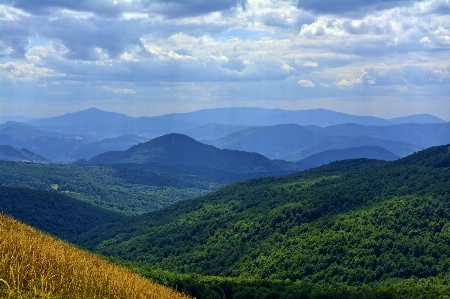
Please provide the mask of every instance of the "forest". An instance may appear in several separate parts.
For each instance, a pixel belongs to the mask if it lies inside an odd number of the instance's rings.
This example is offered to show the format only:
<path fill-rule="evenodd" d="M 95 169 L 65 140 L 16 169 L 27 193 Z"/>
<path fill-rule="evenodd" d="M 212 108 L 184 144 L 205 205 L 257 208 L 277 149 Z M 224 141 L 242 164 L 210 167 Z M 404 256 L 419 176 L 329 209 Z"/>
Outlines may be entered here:
<path fill-rule="evenodd" d="M 201 167 L 191 169 L 180 166 L 127 164 L 104 166 L 87 166 L 1 162 L 0 166 L 12 170 L 0 172 L 1 181 L 4 186 L 0 188 L 0 206 L 14 216 L 42 230 L 71 242 L 154 281 L 178 290 L 197 298 L 446 298 L 450 293 L 450 145 L 431 148 L 392 162 L 364 159 L 344 160 L 289 175 L 254 178 L 236 175 L 242 180 L 234 183 L 228 174 Z M 130 186 L 145 188 L 160 184 L 182 187 L 183 179 L 203 188 L 205 195 L 179 200 L 173 204 L 156 208 L 151 212 L 132 208 L 133 201 L 120 203 L 125 207 L 119 214 L 105 208 L 106 204 L 90 203 L 86 194 L 96 195 L 99 202 L 112 197 L 98 195 L 121 189 L 131 198 L 139 196 Z M 121 194 L 116 192 L 118 203 Z"/>
<path fill-rule="evenodd" d="M 101 254 L 132 262 L 133 267 L 138 269 L 152 267 L 195 277 L 228 277 L 234 282 L 243 280 L 304 283 L 314 285 L 338 285 L 343 290 L 361 290 L 369 286 L 375 293 L 386 288 L 395 289 L 394 285 L 409 284 L 411 293 L 416 279 L 424 283 L 433 278 L 441 288 L 449 278 L 450 262 L 450 197 L 449 146 L 431 148 L 392 163 L 363 159 L 342 161 L 289 176 L 253 179 L 228 185 L 211 194 L 177 203 L 165 209 L 92 230 L 78 238 L 78 244 Z"/>

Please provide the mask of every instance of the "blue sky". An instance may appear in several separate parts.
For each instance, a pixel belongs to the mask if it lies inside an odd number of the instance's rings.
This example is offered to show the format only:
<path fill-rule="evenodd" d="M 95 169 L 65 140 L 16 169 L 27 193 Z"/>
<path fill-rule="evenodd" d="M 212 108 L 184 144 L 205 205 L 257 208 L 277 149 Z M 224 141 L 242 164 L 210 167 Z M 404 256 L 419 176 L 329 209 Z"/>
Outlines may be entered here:
<path fill-rule="evenodd" d="M 359 115 L 370 115 L 388 118 L 413 114 L 429 113 L 450 121 L 450 5 L 448 0 L 412 1 L 313 0 L 285 1 L 250 0 L 244 1 L 174 0 L 3 0 L 0 5 L 0 116 L 20 115 L 30 117 L 55 116 L 92 107 L 124 113 L 133 116 L 150 116 L 176 112 L 185 112 L 208 108 L 244 106 L 296 110 L 323 108 Z"/>

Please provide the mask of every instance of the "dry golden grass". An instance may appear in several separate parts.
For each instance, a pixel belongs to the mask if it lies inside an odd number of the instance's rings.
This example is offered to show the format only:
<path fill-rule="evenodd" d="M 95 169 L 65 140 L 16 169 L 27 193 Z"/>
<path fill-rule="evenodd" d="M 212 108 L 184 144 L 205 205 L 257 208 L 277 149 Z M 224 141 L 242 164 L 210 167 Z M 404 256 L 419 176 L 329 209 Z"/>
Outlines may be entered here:
<path fill-rule="evenodd" d="M 124 298 L 128 299 L 137 298 L 188 298 L 188 297 L 170 289 L 147 280 L 128 270 L 112 264 L 84 251 L 80 250 L 69 244 L 42 233 L 7 216 L 0 214 L 0 298 Z"/>

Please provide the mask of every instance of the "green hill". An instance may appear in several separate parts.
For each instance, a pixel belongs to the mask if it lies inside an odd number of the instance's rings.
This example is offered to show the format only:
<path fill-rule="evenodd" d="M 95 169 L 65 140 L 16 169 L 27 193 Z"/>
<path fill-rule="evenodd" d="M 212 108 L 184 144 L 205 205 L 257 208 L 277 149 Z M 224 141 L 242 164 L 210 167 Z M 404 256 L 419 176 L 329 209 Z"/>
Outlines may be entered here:
<path fill-rule="evenodd" d="M 448 145 L 428 149 L 393 162 L 386 162 L 362 159 L 337 162 L 289 176 L 254 179 L 229 185 L 211 194 L 179 203 L 160 211 L 143 215 L 115 224 L 96 228 L 78 238 L 78 244 L 102 254 L 178 272 L 256 279 L 298 280 L 314 283 L 342 283 L 355 286 L 394 279 L 407 279 L 437 277 L 447 277 L 450 267 L 450 149 Z"/>
<path fill-rule="evenodd" d="M 92 229 L 97 226 L 108 223 L 112 223 L 127 218 L 122 214 L 117 213 L 99 208 L 90 204 L 56 192 L 24 188 L 5 187 L 0 186 L 0 211 L 11 215 L 16 219 L 61 238 L 68 240 L 74 240 L 75 237 Z"/>
<path fill-rule="evenodd" d="M 169 165 L 199 166 L 211 168 L 220 171 L 231 173 L 257 173 L 283 171 L 294 169 L 300 171 L 309 167 L 300 163 L 293 163 L 284 162 L 282 167 L 275 161 L 269 159 L 260 154 L 235 150 L 219 149 L 213 146 L 204 144 L 193 139 L 185 135 L 172 133 L 154 139 L 134 146 L 125 151 L 114 151 L 101 154 L 89 160 L 84 164 L 93 165 L 127 163 L 135 163 L 139 164 L 154 163 Z M 288 163 L 288 167 L 284 166 Z"/>

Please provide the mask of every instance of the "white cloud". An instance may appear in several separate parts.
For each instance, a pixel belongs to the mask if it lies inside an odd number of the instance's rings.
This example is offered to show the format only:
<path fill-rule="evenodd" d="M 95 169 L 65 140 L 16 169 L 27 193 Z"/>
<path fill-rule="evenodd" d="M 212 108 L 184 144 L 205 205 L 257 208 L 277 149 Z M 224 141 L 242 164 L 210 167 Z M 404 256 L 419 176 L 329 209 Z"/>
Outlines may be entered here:
<path fill-rule="evenodd" d="M 392 2 L 384 7 L 381 1 L 363 4 L 350 0 L 354 5 L 333 6 L 329 1 L 329 13 L 313 14 L 318 8 L 317 3 L 309 2 L 310 10 L 288 1 L 244 1 L 245 9 L 234 0 L 214 1 L 199 0 L 190 5 L 177 1 L 108 1 L 43 1 L 7 0 L 0 7 L 1 32 L 0 57 L 3 78 L 29 83 L 30 91 L 36 84 L 47 85 L 48 94 L 64 93 L 69 98 L 67 86 L 72 84 L 106 86 L 111 89 L 97 88 L 98 92 L 119 99 L 135 90 L 135 84 L 150 86 L 165 86 L 172 91 L 163 93 L 166 98 L 181 98 L 182 94 L 175 95 L 184 83 L 205 84 L 202 94 L 190 85 L 183 85 L 190 92 L 213 103 L 225 92 L 229 99 L 244 95 L 250 99 L 261 98 L 261 94 L 305 99 L 312 96 L 344 98 L 357 94 L 387 96 L 391 93 L 409 98 L 427 92 L 437 97 L 448 94 L 450 63 L 447 58 L 450 42 L 450 24 L 448 20 L 448 0 L 410 1 L 407 6 Z M 48 41 L 45 46 L 30 46 L 29 40 L 37 38 Z M 13 89 L 0 82 L 3 94 L 21 94 Z M 324 87 L 306 89 L 298 96 L 298 85 L 305 87 Z M 6 70 L 6 62 L 16 63 L 15 68 Z M 262 91 L 262 86 L 271 86 L 270 90 Z M 136 92 L 133 97 L 138 97 L 145 92 Z M 246 89 L 238 88 L 239 84 L 251 88 Z M 196 96 L 184 95 L 191 100 Z M 20 87 L 26 91 L 26 85 Z"/>
<path fill-rule="evenodd" d="M 298 84 L 304 87 L 309 87 L 307 88 L 315 87 L 314 83 L 313 82 L 309 80 L 304 80 L 302 79 L 298 81 Z"/>
<path fill-rule="evenodd" d="M 136 91 L 134 89 L 128 88 L 115 88 L 105 87 L 105 89 L 116 94 L 136 94 Z"/>

